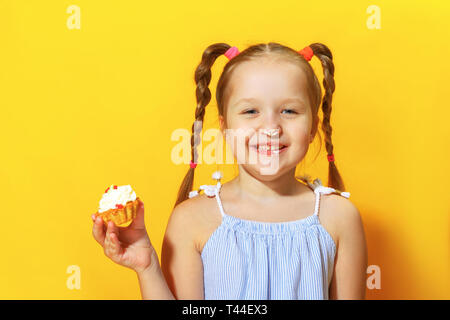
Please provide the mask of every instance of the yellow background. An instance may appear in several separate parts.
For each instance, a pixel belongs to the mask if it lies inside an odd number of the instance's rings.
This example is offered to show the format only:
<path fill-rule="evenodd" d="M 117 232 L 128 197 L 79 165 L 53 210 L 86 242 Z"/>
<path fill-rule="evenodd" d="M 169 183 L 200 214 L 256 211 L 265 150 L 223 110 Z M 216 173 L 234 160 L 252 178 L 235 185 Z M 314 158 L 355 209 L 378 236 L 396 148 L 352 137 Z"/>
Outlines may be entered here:
<path fill-rule="evenodd" d="M 189 165 L 174 165 L 169 155 L 176 142 L 170 140 L 171 132 L 182 127 L 190 131 L 196 106 L 194 72 L 206 47 L 217 42 L 225 42 L 242 50 L 254 43 L 275 41 L 299 50 L 315 41 L 325 43 L 334 54 L 336 90 L 333 100 L 332 124 L 336 163 L 342 174 L 351 200 L 360 210 L 366 231 L 370 264 L 381 268 L 381 289 L 367 290 L 367 299 L 449 299 L 449 138 L 450 134 L 448 92 L 450 65 L 449 23 L 450 5 L 448 1 L 256 1 L 187 1 L 164 2 L 142 1 L 4 1 L 0 3 L 0 104 L 1 112 L 0 141 L 0 190 L 2 205 L 0 292 L 0 299 L 140 299 L 139 286 L 134 272 L 109 261 L 91 235 L 91 214 L 95 212 L 102 193 L 111 184 L 130 184 L 146 204 L 146 224 L 153 243 L 159 254 L 165 229 L 180 183 Z M 207 109 L 204 129 L 218 127 L 214 90 L 219 74 L 228 59 L 220 57 L 214 66 L 211 86 L 213 98 Z M 198 165 L 195 185 L 212 184 L 211 173 L 218 168 L 225 173 L 225 183 L 237 173 L 234 165 Z M 306 172 L 326 182 L 327 164 L 324 146 L 315 162 L 311 163 L 319 145 L 317 139 L 309 154 Z M 81 8 L 81 29 L 67 29 L 67 7 L 73 4 Z M 78 265 L 81 271 L 81 289 L 69 290 L 66 285 L 69 265 Z M 368 30 L 366 22 L 370 15 L 365 11 L 372 3 L 380 7 L 381 29 Z M 316 57 L 310 60 L 321 82 L 323 72 Z"/>

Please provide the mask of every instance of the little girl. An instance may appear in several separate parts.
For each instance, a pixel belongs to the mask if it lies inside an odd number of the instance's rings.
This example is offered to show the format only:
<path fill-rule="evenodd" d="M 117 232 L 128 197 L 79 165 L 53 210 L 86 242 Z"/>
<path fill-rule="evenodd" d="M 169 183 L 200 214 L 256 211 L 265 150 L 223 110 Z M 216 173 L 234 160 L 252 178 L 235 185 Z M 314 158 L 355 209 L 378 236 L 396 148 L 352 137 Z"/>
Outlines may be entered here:
<path fill-rule="evenodd" d="M 144 222 L 144 206 L 141 201 L 136 218 L 127 228 L 119 228 L 111 222 L 105 228 L 101 219 L 93 217 L 93 236 L 102 246 L 106 255 L 117 263 L 136 271 L 143 299 L 364 299 L 367 252 L 364 231 L 359 211 L 350 201 L 334 160 L 330 120 L 332 96 L 334 91 L 334 67 L 330 50 L 322 43 L 314 43 L 298 51 L 276 43 L 254 45 L 241 52 L 236 48 L 223 43 L 216 43 L 207 48 L 195 73 L 197 104 L 194 124 L 192 128 L 190 168 L 183 181 L 164 236 L 161 264 L 147 234 Z M 197 147 L 200 141 L 200 132 L 194 125 L 203 121 L 205 109 L 211 98 L 209 87 L 212 65 L 222 54 L 229 59 L 219 79 L 216 91 L 220 128 L 231 145 L 234 156 L 239 159 L 239 175 L 222 186 L 220 171 L 214 173 L 215 185 L 202 185 L 199 190 L 191 191 L 198 158 Z M 329 163 L 328 187 L 323 186 L 319 178 L 311 182 L 308 176 L 295 177 L 296 167 L 304 158 L 318 131 L 319 122 L 318 111 L 321 104 L 323 115 L 322 127 Z M 319 82 L 309 62 L 314 55 L 319 59 L 324 70 L 323 84 L 325 91 L 323 99 Z M 253 155 L 277 164 L 275 169 L 267 173 L 260 161 L 250 163 L 247 158 Z M 245 153 L 241 155 L 234 146 L 235 136 L 243 142 Z M 240 132 L 231 139 L 229 132 Z"/>

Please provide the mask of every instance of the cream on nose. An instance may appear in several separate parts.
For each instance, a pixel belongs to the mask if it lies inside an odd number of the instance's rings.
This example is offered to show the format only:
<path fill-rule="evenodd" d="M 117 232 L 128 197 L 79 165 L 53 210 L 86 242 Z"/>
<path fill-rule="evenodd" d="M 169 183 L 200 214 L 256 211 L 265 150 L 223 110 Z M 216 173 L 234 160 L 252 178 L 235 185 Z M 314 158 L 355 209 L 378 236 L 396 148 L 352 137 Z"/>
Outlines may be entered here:
<path fill-rule="evenodd" d="M 271 137 L 278 136 L 279 134 L 279 129 L 263 129 L 262 132 L 264 134 Z"/>

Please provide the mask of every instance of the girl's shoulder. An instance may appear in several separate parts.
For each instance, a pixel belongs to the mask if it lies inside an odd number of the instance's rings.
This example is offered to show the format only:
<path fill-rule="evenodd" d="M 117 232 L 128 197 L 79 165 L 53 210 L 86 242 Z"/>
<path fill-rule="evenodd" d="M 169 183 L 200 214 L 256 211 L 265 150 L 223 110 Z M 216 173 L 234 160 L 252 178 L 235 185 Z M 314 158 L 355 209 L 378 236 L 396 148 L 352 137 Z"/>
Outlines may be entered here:
<path fill-rule="evenodd" d="M 350 192 L 341 192 L 332 188 L 324 186 L 319 178 L 315 179 L 313 183 L 309 182 L 309 176 L 307 180 L 302 179 L 303 181 L 312 191 L 316 191 L 316 187 L 321 187 L 320 192 L 321 194 L 318 212 L 319 219 L 321 223 L 333 237 L 336 243 L 339 241 L 340 235 L 347 233 L 356 225 L 361 223 L 361 217 L 358 209 L 349 198 L 350 198 Z M 317 195 L 315 195 L 315 196 L 317 200 Z"/>
<path fill-rule="evenodd" d="M 307 186 L 314 192 L 320 188 L 320 193 L 322 194 L 320 202 L 320 212 L 327 212 L 334 213 L 334 215 L 338 215 L 339 212 L 351 212 L 355 213 L 357 209 L 350 199 L 350 192 L 342 192 L 332 188 L 324 186 L 319 178 L 316 178 L 313 183 L 309 182 L 308 179 L 302 182 Z"/>
<path fill-rule="evenodd" d="M 330 230 L 334 234 L 337 241 L 338 242 L 341 235 L 350 233 L 355 226 L 356 225 L 361 225 L 362 223 L 360 212 L 356 206 L 351 200 L 338 194 L 327 194 L 322 196 L 320 201 L 319 218 Z"/>
<path fill-rule="evenodd" d="M 220 211 L 215 198 L 215 194 L 219 192 L 223 186 L 220 182 L 223 176 L 221 171 L 217 171 L 212 174 L 212 179 L 218 181 L 214 184 L 204 184 L 200 186 L 197 190 L 194 190 L 189 193 L 189 198 L 179 204 L 183 209 L 202 221 L 207 221 L 207 222 L 211 220 L 211 216 L 215 217 L 214 211 L 218 211 L 217 212 L 220 217 Z"/>
<path fill-rule="evenodd" d="M 185 200 L 176 206 L 172 215 L 182 216 L 180 224 L 184 224 L 184 229 L 189 231 L 192 237 L 193 242 L 199 253 L 202 251 L 202 248 L 205 241 L 205 234 L 209 234 L 213 232 L 221 222 L 221 214 L 217 205 L 215 198 L 207 196 L 204 192 L 194 197 Z"/>
<path fill-rule="evenodd" d="M 214 197 L 207 196 L 204 192 L 194 197 L 186 199 L 176 207 L 184 211 L 188 214 L 197 216 L 201 216 L 206 213 L 211 211 L 216 203 Z"/>
<path fill-rule="evenodd" d="M 351 210 L 357 210 L 356 206 L 353 203 L 350 199 L 339 194 L 333 193 L 329 193 L 331 194 L 322 194 L 321 199 L 321 209 L 326 208 L 330 209 L 333 211 L 337 212 Z"/>

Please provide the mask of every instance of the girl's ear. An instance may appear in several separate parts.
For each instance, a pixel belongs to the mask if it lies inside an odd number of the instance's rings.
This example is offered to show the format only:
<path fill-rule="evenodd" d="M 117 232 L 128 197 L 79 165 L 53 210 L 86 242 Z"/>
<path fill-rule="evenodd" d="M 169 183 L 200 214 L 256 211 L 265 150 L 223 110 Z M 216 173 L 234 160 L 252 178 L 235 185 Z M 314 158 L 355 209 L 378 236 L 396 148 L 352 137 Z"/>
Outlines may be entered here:
<path fill-rule="evenodd" d="M 314 117 L 314 118 L 311 130 L 310 137 L 310 143 L 312 143 L 317 132 L 318 128 L 319 120 L 318 116 Z"/>
<path fill-rule="evenodd" d="M 220 115 L 219 116 L 219 122 L 220 130 L 222 133 L 222 134 L 224 133 L 225 125 L 224 117 Z"/>

